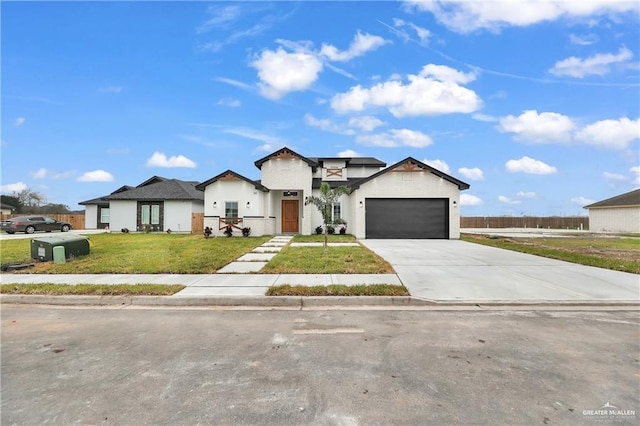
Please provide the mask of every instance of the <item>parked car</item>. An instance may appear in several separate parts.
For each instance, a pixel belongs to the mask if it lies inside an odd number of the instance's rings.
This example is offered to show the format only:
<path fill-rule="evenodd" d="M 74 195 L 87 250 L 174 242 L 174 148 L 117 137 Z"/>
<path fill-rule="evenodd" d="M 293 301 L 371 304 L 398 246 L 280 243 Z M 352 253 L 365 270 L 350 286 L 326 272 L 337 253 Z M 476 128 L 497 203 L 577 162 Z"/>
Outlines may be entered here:
<path fill-rule="evenodd" d="M 56 231 L 68 232 L 71 228 L 71 224 L 65 222 L 61 222 L 49 217 L 37 216 L 22 216 L 5 220 L 0 223 L 0 229 L 9 234 L 13 234 L 16 232 L 24 232 L 27 234 L 32 234 L 37 231 L 43 231 L 47 232 Z"/>

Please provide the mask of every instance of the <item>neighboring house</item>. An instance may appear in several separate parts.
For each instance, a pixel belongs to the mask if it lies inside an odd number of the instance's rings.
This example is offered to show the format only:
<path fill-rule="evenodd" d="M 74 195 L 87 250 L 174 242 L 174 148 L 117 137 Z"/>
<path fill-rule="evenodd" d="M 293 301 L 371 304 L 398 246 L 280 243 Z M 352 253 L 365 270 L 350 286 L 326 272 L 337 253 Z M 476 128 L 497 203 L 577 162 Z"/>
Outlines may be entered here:
<path fill-rule="evenodd" d="M 14 213 L 16 209 L 14 206 L 4 203 L 0 203 L 0 214 L 5 215 L 9 215 Z"/>
<path fill-rule="evenodd" d="M 584 208 L 588 209 L 589 219 L 589 229 L 593 231 L 640 233 L 640 188 L 636 190 L 585 206 Z"/>
<path fill-rule="evenodd" d="M 85 228 L 90 229 L 109 229 L 116 231 L 126 228 L 132 231 L 143 231 L 147 224 L 152 231 L 162 231 L 191 232 L 192 220 L 192 213 L 204 213 L 204 193 L 195 188 L 197 182 L 189 182 L 155 176 L 135 187 L 123 186 L 109 195 L 79 203 L 86 206 L 85 215 Z"/>
<path fill-rule="evenodd" d="M 410 157 L 386 168 L 386 164 L 374 158 L 363 157 L 343 158 L 325 158 L 305 157 L 287 148 L 283 148 L 255 162 L 256 167 L 261 170 L 261 180 L 255 181 L 229 170 L 197 185 L 196 189 L 204 191 L 204 224 L 220 235 L 228 222 L 238 229 L 250 226 L 252 235 L 261 235 L 287 233 L 308 235 L 314 233 L 316 227 L 322 224 L 322 218 L 314 205 L 305 205 L 306 196 L 318 194 L 321 182 L 328 182 L 331 187 L 346 186 L 351 190 L 351 194 L 342 196 L 332 209 L 333 218 L 347 221 L 348 232 L 359 238 L 424 238 L 457 239 L 460 235 L 460 220 L 459 205 L 460 191 L 469 188 L 468 184 Z"/>

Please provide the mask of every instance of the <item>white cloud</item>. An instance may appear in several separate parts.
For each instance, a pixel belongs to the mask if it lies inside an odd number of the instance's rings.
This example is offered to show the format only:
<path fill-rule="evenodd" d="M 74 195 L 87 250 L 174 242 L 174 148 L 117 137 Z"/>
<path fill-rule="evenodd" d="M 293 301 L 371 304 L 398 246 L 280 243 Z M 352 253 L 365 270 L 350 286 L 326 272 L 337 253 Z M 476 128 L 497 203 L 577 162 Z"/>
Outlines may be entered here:
<path fill-rule="evenodd" d="M 602 175 L 604 178 L 612 180 L 626 180 L 626 178 L 624 175 L 616 173 L 607 172 L 603 172 Z"/>
<path fill-rule="evenodd" d="M 354 150 L 348 149 L 349 150 L 342 151 L 338 153 L 338 157 L 344 158 L 357 157 L 361 157 L 362 155 Z"/>
<path fill-rule="evenodd" d="M 467 168 L 463 167 L 458 169 L 458 172 L 464 176 L 465 178 L 476 181 L 480 180 L 484 180 L 484 176 L 482 170 L 478 168 Z"/>
<path fill-rule="evenodd" d="M 604 54 L 600 53 L 584 59 L 578 58 L 573 56 L 558 62 L 548 71 L 557 76 L 567 76 L 577 78 L 583 78 L 589 75 L 597 75 L 601 76 L 609 73 L 611 65 L 618 64 L 623 64 L 628 61 L 633 57 L 633 53 L 625 47 L 621 47 L 617 54 L 608 53 Z"/>
<path fill-rule="evenodd" d="M 515 194 L 519 197 L 524 198 L 531 199 L 536 197 L 538 195 L 534 192 L 526 192 L 520 191 Z"/>
<path fill-rule="evenodd" d="M 352 127 L 358 128 L 363 131 L 370 132 L 374 130 L 378 127 L 384 125 L 385 123 L 376 117 L 372 116 L 361 116 L 357 117 L 354 117 L 349 120 L 349 126 Z"/>
<path fill-rule="evenodd" d="M 418 26 L 413 23 L 404 21 L 404 20 L 397 18 L 393 18 L 394 26 L 393 31 L 400 37 L 405 41 L 411 40 L 411 38 L 407 32 L 402 28 L 406 26 L 410 28 L 415 32 L 418 37 L 417 43 L 423 46 L 428 45 L 428 41 L 432 34 L 428 29 Z"/>
<path fill-rule="evenodd" d="M 422 162 L 430 166 L 447 174 L 451 173 L 450 172 L 450 167 L 444 160 L 436 159 L 433 160 L 425 159 Z"/>
<path fill-rule="evenodd" d="M 637 185 L 640 185 L 640 166 L 635 166 L 633 167 L 632 167 L 628 170 L 634 175 L 635 175 L 632 180 L 633 180 L 633 183 Z"/>
<path fill-rule="evenodd" d="M 41 168 L 31 175 L 35 179 L 62 179 L 70 177 L 73 175 L 73 172 L 69 172 L 57 173 L 51 171 L 45 168 Z"/>
<path fill-rule="evenodd" d="M 112 182 L 115 178 L 108 172 L 100 169 L 98 170 L 92 171 L 84 173 L 83 175 L 77 178 L 77 182 Z"/>
<path fill-rule="evenodd" d="M 102 87 L 98 89 L 99 92 L 106 93 L 121 93 L 124 87 L 122 86 L 105 86 L 107 87 Z"/>
<path fill-rule="evenodd" d="M 370 108 L 382 107 L 386 108 L 396 117 L 445 114 L 452 113 L 470 113 L 479 109 L 483 103 L 474 91 L 460 85 L 470 81 L 476 77 L 473 73 L 466 74 L 449 67 L 430 64 L 425 66 L 419 74 L 407 76 L 408 83 L 404 84 L 402 80 L 392 79 L 375 85 L 370 88 L 365 88 L 360 85 L 353 86 L 346 92 L 335 95 L 331 100 L 331 105 L 334 110 L 340 113 L 357 112 Z"/>
<path fill-rule="evenodd" d="M 427 135 L 421 132 L 407 129 L 392 129 L 387 132 L 376 134 L 371 134 L 359 135 L 355 138 L 357 142 L 364 145 L 386 147 L 391 147 L 408 146 L 416 148 L 421 148 L 432 144 L 431 138 Z"/>
<path fill-rule="evenodd" d="M 366 33 L 357 32 L 347 51 L 340 51 L 335 46 L 328 44 L 323 44 L 320 50 L 320 54 L 332 61 L 337 61 L 341 62 L 348 61 L 356 57 L 363 55 L 369 51 L 373 51 L 389 42 L 384 39 L 384 38 Z"/>
<path fill-rule="evenodd" d="M 497 129 L 501 132 L 515 133 L 515 139 L 526 140 L 539 143 L 552 142 L 566 142 L 571 140 L 572 133 L 575 128 L 573 121 L 567 116 L 553 112 L 545 112 L 539 113 L 535 110 L 527 110 L 517 117 L 511 115 L 501 118 Z"/>
<path fill-rule="evenodd" d="M 242 104 L 240 100 L 234 98 L 228 97 L 227 98 L 223 98 L 218 101 L 217 104 L 223 106 L 234 108 L 240 107 Z"/>
<path fill-rule="evenodd" d="M 584 46 L 590 45 L 596 43 L 599 39 L 597 35 L 595 34 L 588 34 L 581 36 L 574 34 L 570 34 L 570 42 L 573 44 Z"/>
<path fill-rule="evenodd" d="M 481 29 L 485 29 L 497 32 L 503 27 L 514 26 L 523 27 L 547 21 L 552 21 L 563 18 L 574 20 L 579 19 L 587 19 L 633 12 L 637 14 L 639 7 L 637 3 L 632 1 L 591 0 L 587 1 L 539 0 L 508 0 L 490 2 L 480 1 L 438 0 L 408 0 L 404 2 L 411 8 L 426 12 L 432 13 L 438 21 L 453 31 L 460 33 L 468 33 Z"/>
<path fill-rule="evenodd" d="M 280 46 L 275 51 L 269 50 L 264 50 L 250 65 L 258 70 L 258 76 L 260 80 L 258 84 L 262 95 L 270 99 L 279 99 L 291 92 L 305 90 L 315 82 L 323 67 L 323 63 L 316 55 L 300 51 L 290 53 L 286 51 Z"/>
<path fill-rule="evenodd" d="M 19 117 L 14 120 L 14 126 L 18 127 L 23 125 L 26 121 L 27 120 L 23 117 Z"/>
<path fill-rule="evenodd" d="M 578 197 L 571 198 L 571 202 L 578 205 L 583 206 L 591 204 L 595 202 L 595 200 L 589 199 L 582 196 L 578 196 Z"/>
<path fill-rule="evenodd" d="M 498 196 L 498 201 L 502 202 L 502 203 L 514 205 L 516 204 L 520 204 L 522 202 L 519 200 L 514 200 L 502 195 Z"/>
<path fill-rule="evenodd" d="M 147 161 L 147 166 L 150 167 L 177 168 L 181 167 L 184 168 L 196 168 L 196 163 L 184 156 L 180 155 L 168 157 L 163 153 L 155 152 Z"/>
<path fill-rule="evenodd" d="M 249 91 L 254 89 L 253 86 L 237 80 L 223 77 L 217 77 L 212 80 L 223 83 L 245 90 Z"/>
<path fill-rule="evenodd" d="M 308 126 L 319 128 L 325 131 L 334 133 L 348 135 L 352 135 L 356 133 L 351 129 L 343 128 L 335 123 L 329 119 L 318 119 L 307 113 L 304 118 L 305 118 L 305 122 Z"/>
<path fill-rule="evenodd" d="M 26 184 L 22 182 L 18 182 L 16 183 L 6 184 L 0 186 L 0 192 L 4 193 L 8 193 L 19 192 L 28 188 Z"/>
<path fill-rule="evenodd" d="M 640 118 L 634 121 L 624 117 L 617 120 L 608 119 L 599 121 L 582 128 L 576 135 L 576 139 L 588 144 L 607 148 L 620 149 L 625 149 L 633 141 L 640 138 Z"/>
<path fill-rule="evenodd" d="M 505 165 L 506 170 L 510 173 L 522 172 L 532 174 L 552 174 L 557 172 L 556 168 L 545 163 L 541 161 L 525 156 L 517 160 L 513 159 L 506 162 Z"/>
<path fill-rule="evenodd" d="M 278 137 L 266 134 L 259 131 L 248 128 L 238 127 L 240 128 L 229 128 L 224 130 L 225 133 L 233 134 L 239 136 L 249 139 L 256 140 L 263 142 L 267 145 L 274 146 L 278 146 L 278 149 L 285 145 L 285 141 Z"/>
<path fill-rule="evenodd" d="M 483 200 L 480 198 L 476 196 L 469 194 L 461 194 L 460 197 L 460 205 L 463 206 L 475 206 L 483 204 Z"/>
<path fill-rule="evenodd" d="M 499 120 L 498 118 L 490 115 L 479 113 L 474 113 L 471 118 L 478 121 L 487 122 L 498 122 Z"/>

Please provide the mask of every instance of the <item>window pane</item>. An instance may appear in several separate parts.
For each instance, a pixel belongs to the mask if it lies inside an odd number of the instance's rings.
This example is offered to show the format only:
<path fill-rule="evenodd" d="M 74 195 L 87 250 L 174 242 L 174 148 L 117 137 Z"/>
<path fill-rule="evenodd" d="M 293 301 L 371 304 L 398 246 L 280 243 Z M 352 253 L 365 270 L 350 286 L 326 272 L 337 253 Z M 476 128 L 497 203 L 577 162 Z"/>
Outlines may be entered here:
<path fill-rule="evenodd" d="M 333 220 L 336 221 L 341 219 L 341 204 L 339 203 L 334 203 L 333 206 Z"/>
<path fill-rule="evenodd" d="M 238 202 L 225 202 L 225 217 L 229 218 L 234 217 L 232 218 L 237 218 L 238 216 Z"/>
<path fill-rule="evenodd" d="M 158 205 L 152 205 L 151 208 L 151 224 L 159 224 L 160 222 L 160 206 Z"/>
<path fill-rule="evenodd" d="M 109 208 L 101 208 L 100 215 L 100 223 L 109 223 L 110 217 L 110 213 Z"/>
<path fill-rule="evenodd" d="M 141 222 L 144 226 L 144 224 L 149 224 L 150 222 L 150 206 L 148 205 L 143 205 L 142 208 L 142 217 Z"/>

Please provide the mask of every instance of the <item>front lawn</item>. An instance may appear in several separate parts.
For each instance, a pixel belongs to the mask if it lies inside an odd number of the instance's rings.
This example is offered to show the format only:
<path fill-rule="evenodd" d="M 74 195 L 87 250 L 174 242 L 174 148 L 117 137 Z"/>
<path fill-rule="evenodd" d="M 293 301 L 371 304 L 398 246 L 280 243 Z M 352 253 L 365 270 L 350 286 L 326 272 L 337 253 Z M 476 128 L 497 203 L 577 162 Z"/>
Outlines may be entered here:
<path fill-rule="evenodd" d="M 212 273 L 270 239 L 270 236 L 258 237 L 211 238 L 205 239 L 201 235 L 177 234 L 114 233 L 90 235 L 90 255 L 68 260 L 62 264 L 56 264 L 52 262 L 37 262 L 35 267 L 24 271 L 28 273 L 59 274 L 95 274 L 106 273 L 129 274 L 161 274 L 165 273 L 188 274 Z M 0 256 L 2 264 L 23 262 L 27 263 L 34 262 L 30 257 L 30 239 L 0 241 Z"/>
<path fill-rule="evenodd" d="M 261 273 L 272 274 L 278 273 L 283 274 L 373 274 L 394 273 L 393 269 L 389 263 L 365 247 L 328 247 L 326 255 L 323 247 L 294 247 L 288 246 L 281 251 L 262 268 Z"/>
<path fill-rule="evenodd" d="M 640 239 L 631 237 L 605 237 L 601 236 L 542 238 L 522 238 L 490 237 L 478 235 L 464 234 L 461 238 L 462 240 L 520 252 L 596 267 L 633 273 L 640 274 Z"/>

